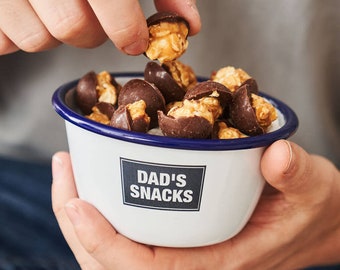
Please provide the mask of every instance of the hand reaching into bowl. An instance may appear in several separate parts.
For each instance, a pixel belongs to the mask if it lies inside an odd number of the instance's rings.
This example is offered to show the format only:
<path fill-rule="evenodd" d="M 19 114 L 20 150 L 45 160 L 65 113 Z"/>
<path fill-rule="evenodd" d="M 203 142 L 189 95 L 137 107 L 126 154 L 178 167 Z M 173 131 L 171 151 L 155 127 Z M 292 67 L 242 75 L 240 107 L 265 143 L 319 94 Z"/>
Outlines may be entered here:
<path fill-rule="evenodd" d="M 50 0 L 44 1 L 34 0 L 26 1 L 12 0 L 12 1 L 0 1 L 0 55 L 11 53 L 20 49 L 29 52 L 36 52 L 53 48 L 63 43 L 74 46 L 84 48 L 90 48 L 99 46 L 108 39 L 112 40 L 117 48 L 128 54 L 135 55 L 143 53 L 147 48 L 149 35 L 144 15 L 138 1 L 132 0 L 124 0 L 98 1 L 94 0 L 86 1 L 82 0 L 72 1 L 58 1 Z M 200 29 L 200 22 L 199 15 L 196 8 L 195 1 L 191 0 L 187 1 L 179 0 L 172 1 L 166 0 L 156 0 L 155 4 L 158 11 L 164 11 L 164 10 L 176 12 L 186 18 L 190 24 L 190 35 L 196 34 Z"/>
<path fill-rule="evenodd" d="M 52 160 L 53 174 L 52 197 L 53 209 L 62 231 L 77 260 L 83 269 L 229 269 L 296 269 L 313 265 L 338 263 L 340 246 L 340 174 L 338 169 L 329 161 L 322 157 L 308 154 L 302 148 L 295 144 L 284 140 L 280 140 L 272 144 L 264 153 L 261 163 L 261 170 L 268 184 L 254 213 L 247 225 L 240 233 L 233 238 L 220 244 L 205 247 L 181 249 L 147 246 L 132 241 L 117 233 L 107 220 L 91 205 L 79 199 L 75 187 L 69 155 L 65 153 L 57 153 Z"/>

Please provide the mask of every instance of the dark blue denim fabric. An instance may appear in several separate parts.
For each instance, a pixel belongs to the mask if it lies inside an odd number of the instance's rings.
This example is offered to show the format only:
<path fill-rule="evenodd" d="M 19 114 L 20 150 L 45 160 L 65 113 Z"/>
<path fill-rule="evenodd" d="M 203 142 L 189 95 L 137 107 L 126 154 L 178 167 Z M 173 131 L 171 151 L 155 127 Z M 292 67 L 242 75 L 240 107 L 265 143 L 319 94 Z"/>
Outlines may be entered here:
<path fill-rule="evenodd" d="M 60 231 L 52 211 L 50 191 L 51 183 L 51 169 L 50 164 L 33 164 L 0 158 L 0 270 L 79 270 L 79 267 L 64 239 Z M 335 270 L 340 269 L 340 265 L 330 267 L 319 267 L 311 268 L 308 270 Z"/>
<path fill-rule="evenodd" d="M 52 211 L 50 190 L 51 186 L 51 169 L 50 164 L 33 164 L 0 158 L 0 270 L 25 269 L 55 269 L 76 270 L 80 269 L 60 231 L 57 223 Z"/>

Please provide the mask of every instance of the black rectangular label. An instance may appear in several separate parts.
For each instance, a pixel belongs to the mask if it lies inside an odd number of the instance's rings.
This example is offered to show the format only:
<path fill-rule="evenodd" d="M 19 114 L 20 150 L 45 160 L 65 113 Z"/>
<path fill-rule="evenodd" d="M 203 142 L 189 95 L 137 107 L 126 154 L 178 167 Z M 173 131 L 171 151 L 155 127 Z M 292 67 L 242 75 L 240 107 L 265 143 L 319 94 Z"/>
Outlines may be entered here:
<path fill-rule="evenodd" d="M 183 166 L 166 164 L 150 163 L 122 158 L 120 158 L 121 174 L 122 188 L 124 204 L 140 207 L 169 210 L 188 211 L 199 211 L 206 167 L 204 166 Z"/>

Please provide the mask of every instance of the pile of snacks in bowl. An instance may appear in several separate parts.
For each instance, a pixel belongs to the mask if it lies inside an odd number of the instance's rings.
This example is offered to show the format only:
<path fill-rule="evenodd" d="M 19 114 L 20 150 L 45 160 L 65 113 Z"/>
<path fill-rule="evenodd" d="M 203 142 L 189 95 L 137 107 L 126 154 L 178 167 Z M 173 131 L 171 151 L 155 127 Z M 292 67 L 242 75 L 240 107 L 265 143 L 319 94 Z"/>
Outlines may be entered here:
<path fill-rule="evenodd" d="M 118 128 L 145 133 L 154 128 L 158 127 L 165 136 L 184 138 L 209 139 L 229 139 L 264 134 L 277 118 L 276 108 L 264 98 L 258 95 L 257 82 L 244 71 L 230 66 L 222 68 L 212 75 L 210 80 L 198 82 L 191 68 L 176 60 L 162 65 L 150 61 L 145 68 L 144 79 L 132 79 L 123 85 L 118 84 L 115 79 L 106 70 L 98 74 L 91 72 L 80 79 L 76 89 L 77 102 L 82 111 L 89 119 Z M 171 65 L 174 76 L 165 68 Z M 174 78 L 179 78 L 178 83 Z"/>

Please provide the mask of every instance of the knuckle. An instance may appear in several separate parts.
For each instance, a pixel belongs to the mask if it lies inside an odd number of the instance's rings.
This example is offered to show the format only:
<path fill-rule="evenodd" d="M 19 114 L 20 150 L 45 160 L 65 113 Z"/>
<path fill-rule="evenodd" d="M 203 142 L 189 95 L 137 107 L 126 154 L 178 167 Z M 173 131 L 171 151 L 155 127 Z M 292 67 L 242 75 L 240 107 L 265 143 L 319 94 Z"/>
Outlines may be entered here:
<path fill-rule="evenodd" d="M 87 29 L 86 24 L 87 26 L 87 21 L 85 16 L 84 16 L 80 13 L 73 13 L 59 19 L 51 28 L 50 30 L 52 35 L 57 39 L 63 41 L 71 41 L 78 37 L 81 33 Z"/>
<path fill-rule="evenodd" d="M 99 241 L 93 240 L 95 241 L 87 242 L 85 246 L 85 247 L 87 251 L 90 255 L 100 254 L 100 251 L 102 243 L 99 242 L 101 241 Z"/>
<path fill-rule="evenodd" d="M 62 212 L 64 212 L 64 207 L 58 204 L 52 202 L 52 210 L 56 217 L 61 216 Z"/>
<path fill-rule="evenodd" d="M 126 25 L 120 27 L 115 29 L 110 33 L 108 35 L 118 48 L 122 48 L 126 46 L 127 45 L 131 44 L 142 37 L 143 31 L 142 25 L 138 23 L 136 22 L 138 21 L 132 21 Z M 147 32 L 147 30 L 144 31 Z"/>
<path fill-rule="evenodd" d="M 56 192 L 54 184 L 52 184 L 52 190 L 51 194 L 52 200 L 52 210 L 54 214 L 56 217 L 60 217 L 65 213 L 64 204 L 61 203 L 56 200 L 55 195 Z"/>
<path fill-rule="evenodd" d="M 17 43 L 18 47 L 23 50 L 27 52 L 35 52 L 43 50 L 49 47 L 53 39 L 47 31 L 42 30 L 34 33 L 29 33 L 22 37 L 21 37 Z"/>

